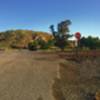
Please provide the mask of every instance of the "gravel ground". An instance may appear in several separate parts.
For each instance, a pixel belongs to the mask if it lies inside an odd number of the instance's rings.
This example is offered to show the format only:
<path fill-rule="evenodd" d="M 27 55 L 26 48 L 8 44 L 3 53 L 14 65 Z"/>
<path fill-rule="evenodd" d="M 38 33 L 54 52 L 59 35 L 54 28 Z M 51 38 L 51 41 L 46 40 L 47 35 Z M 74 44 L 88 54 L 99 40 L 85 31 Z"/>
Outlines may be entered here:
<path fill-rule="evenodd" d="M 41 96 L 43 99 L 44 100 L 54 100 L 53 96 L 52 95 L 51 86 L 53 79 L 57 76 L 58 72 L 59 62 L 60 62 L 64 61 L 57 56 L 58 55 L 52 54 L 44 54 L 40 52 L 32 52 L 24 50 L 20 50 L 22 51 L 8 51 L 0 52 L 0 100 L 37 100 L 37 98 Z"/>

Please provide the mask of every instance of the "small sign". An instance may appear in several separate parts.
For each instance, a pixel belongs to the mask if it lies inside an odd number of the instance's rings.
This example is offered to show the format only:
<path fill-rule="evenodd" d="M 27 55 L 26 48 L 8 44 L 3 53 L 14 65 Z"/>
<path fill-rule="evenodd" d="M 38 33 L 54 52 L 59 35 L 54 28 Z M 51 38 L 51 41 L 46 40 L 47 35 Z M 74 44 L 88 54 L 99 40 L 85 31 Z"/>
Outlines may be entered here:
<path fill-rule="evenodd" d="M 76 32 L 75 35 L 76 39 L 79 40 L 80 40 L 81 36 L 81 33 L 80 32 Z"/>

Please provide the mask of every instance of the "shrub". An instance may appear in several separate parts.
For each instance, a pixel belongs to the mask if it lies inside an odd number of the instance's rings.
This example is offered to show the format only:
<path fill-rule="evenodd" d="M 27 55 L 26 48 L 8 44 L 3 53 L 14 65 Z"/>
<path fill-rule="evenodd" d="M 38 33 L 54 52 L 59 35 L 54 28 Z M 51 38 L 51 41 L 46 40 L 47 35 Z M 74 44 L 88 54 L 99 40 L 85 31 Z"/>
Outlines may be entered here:
<path fill-rule="evenodd" d="M 50 49 L 50 47 L 54 46 L 54 41 L 52 40 L 45 41 L 41 39 L 37 41 L 39 42 L 38 43 L 40 47 L 40 49 Z"/>
<path fill-rule="evenodd" d="M 38 44 L 38 42 L 37 41 L 33 41 L 29 43 L 28 44 L 28 49 L 31 50 L 37 50 Z"/>
<path fill-rule="evenodd" d="M 40 40 L 39 38 L 38 43 L 40 47 L 40 49 L 48 49 L 47 42 L 41 39 Z"/>

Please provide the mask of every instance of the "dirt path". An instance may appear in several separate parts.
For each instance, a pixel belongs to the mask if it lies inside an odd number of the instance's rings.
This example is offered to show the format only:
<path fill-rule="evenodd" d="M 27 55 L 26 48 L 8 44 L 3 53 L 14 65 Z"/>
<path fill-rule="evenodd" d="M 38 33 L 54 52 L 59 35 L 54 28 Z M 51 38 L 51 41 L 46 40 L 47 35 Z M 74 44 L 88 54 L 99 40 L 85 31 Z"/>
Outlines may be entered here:
<path fill-rule="evenodd" d="M 37 98 L 41 95 L 43 98 L 43 100 L 54 100 L 52 94 L 51 88 L 51 84 L 53 80 L 57 75 L 57 71 L 59 66 L 59 62 L 63 61 L 56 55 L 54 53 L 53 55 L 51 54 L 46 55 L 41 53 L 36 52 L 22 51 L 11 51 L 13 52 L 8 52 L 0 53 L 0 100 L 37 100 Z"/>

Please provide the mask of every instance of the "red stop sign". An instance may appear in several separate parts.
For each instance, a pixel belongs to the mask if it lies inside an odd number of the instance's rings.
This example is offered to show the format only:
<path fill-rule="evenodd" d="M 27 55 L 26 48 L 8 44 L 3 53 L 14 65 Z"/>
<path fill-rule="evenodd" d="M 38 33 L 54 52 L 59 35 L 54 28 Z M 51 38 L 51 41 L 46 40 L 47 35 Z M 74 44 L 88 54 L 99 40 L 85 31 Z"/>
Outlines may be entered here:
<path fill-rule="evenodd" d="M 76 32 L 75 35 L 76 39 L 79 40 L 80 40 L 81 36 L 81 33 L 80 32 Z"/>

